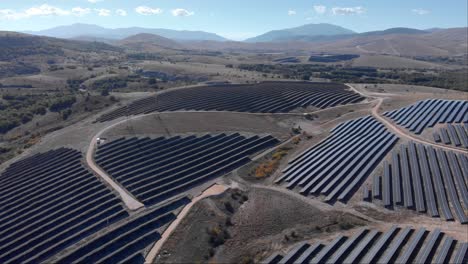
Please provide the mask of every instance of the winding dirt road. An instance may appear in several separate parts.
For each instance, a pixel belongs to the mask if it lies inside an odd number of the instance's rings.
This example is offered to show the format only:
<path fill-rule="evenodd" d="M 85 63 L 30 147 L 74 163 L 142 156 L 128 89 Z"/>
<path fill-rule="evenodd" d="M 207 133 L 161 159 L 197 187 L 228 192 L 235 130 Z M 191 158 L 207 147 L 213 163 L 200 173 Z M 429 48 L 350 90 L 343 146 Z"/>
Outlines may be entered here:
<path fill-rule="evenodd" d="M 161 238 L 156 242 L 150 251 L 147 255 L 145 259 L 145 263 L 153 263 L 157 256 L 162 246 L 177 227 L 193 206 L 195 204 L 199 201 L 203 199 L 211 196 L 218 195 L 224 192 L 228 189 L 225 185 L 215 184 L 210 187 L 204 191 L 198 196 L 194 198 L 191 202 L 184 207 L 182 211 L 178 214 L 176 219 L 169 225 L 165 231 L 161 234 Z"/>
<path fill-rule="evenodd" d="M 127 190 L 122 187 L 116 182 L 103 170 L 95 163 L 93 156 L 97 143 L 97 139 L 106 131 L 111 128 L 123 122 L 128 120 L 123 120 L 105 128 L 98 132 L 92 139 L 88 148 L 86 155 L 86 162 L 90 169 L 92 170 L 99 176 L 112 188 L 118 193 L 122 200 L 129 210 L 137 210 L 140 208 L 144 207 L 144 205 L 131 195 Z"/>
<path fill-rule="evenodd" d="M 458 152 L 462 153 L 466 153 L 466 150 L 461 149 L 454 147 L 444 145 L 440 145 L 429 141 L 418 138 L 414 136 L 403 130 L 389 121 L 378 112 L 383 102 L 387 97 L 380 97 L 386 94 L 370 93 L 368 94 L 359 90 L 348 84 L 345 84 L 349 87 L 356 92 L 362 95 L 367 97 L 372 96 L 376 96 L 377 103 L 372 109 L 372 115 L 378 120 L 382 123 L 390 130 L 396 134 L 401 137 L 407 138 L 409 140 L 423 144 L 430 145 L 434 147 L 441 148 L 446 150 Z"/>

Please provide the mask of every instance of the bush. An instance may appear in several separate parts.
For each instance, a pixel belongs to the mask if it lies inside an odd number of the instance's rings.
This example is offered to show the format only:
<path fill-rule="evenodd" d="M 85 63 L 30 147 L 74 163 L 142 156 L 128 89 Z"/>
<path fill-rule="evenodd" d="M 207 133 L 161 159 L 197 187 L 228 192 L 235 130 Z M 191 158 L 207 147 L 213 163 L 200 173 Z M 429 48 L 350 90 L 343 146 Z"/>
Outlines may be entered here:
<path fill-rule="evenodd" d="M 76 97 L 74 96 L 69 96 L 65 97 L 57 99 L 53 102 L 51 104 L 49 107 L 49 110 L 53 112 L 59 112 L 62 110 L 69 108 L 73 107 L 72 106 L 76 101 Z"/>

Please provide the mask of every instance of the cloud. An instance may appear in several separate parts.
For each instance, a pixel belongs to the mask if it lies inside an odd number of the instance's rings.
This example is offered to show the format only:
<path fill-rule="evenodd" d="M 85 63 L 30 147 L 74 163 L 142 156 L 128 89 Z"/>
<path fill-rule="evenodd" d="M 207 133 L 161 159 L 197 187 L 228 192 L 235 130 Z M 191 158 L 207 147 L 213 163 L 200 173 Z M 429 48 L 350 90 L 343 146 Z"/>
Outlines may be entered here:
<path fill-rule="evenodd" d="M 194 15 L 194 12 L 191 12 L 185 9 L 177 8 L 179 9 L 173 9 L 171 12 L 173 16 L 180 17 L 185 17 Z"/>
<path fill-rule="evenodd" d="M 117 15 L 122 16 L 127 16 L 127 11 L 122 9 L 118 9 L 115 11 Z"/>
<path fill-rule="evenodd" d="M 298 13 L 294 10 L 289 10 L 288 13 L 289 16 L 292 16 L 297 14 Z"/>
<path fill-rule="evenodd" d="M 323 14 L 327 11 L 327 7 L 323 5 L 314 5 L 313 7 L 315 12 L 319 14 Z"/>
<path fill-rule="evenodd" d="M 91 9 L 89 8 L 88 8 L 75 7 L 71 9 L 72 14 L 76 16 L 80 16 L 78 17 L 84 16 L 90 13 L 91 13 Z"/>
<path fill-rule="evenodd" d="M 106 17 L 111 15 L 111 11 L 107 9 L 95 9 L 95 10 L 98 14 L 98 16 L 101 16 Z"/>
<path fill-rule="evenodd" d="M 0 9 L 0 19 L 12 20 L 17 19 L 16 16 L 17 15 L 16 12 L 10 9 Z"/>
<path fill-rule="evenodd" d="M 38 16 L 42 17 L 55 16 L 64 16 L 72 14 L 72 12 L 56 7 L 48 5 L 49 4 L 44 4 L 39 6 L 29 8 L 23 11 L 19 12 L 9 9 L 0 9 L 0 19 L 16 20 Z"/>
<path fill-rule="evenodd" d="M 332 13 L 335 15 L 351 15 L 362 14 L 366 12 L 366 11 L 363 7 L 357 6 L 359 7 L 333 7 L 332 9 Z"/>
<path fill-rule="evenodd" d="M 102 1 L 104 0 L 88 0 L 89 3 L 93 3 L 94 4 Z"/>
<path fill-rule="evenodd" d="M 152 8 L 145 6 L 137 6 L 139 7 L 135 8 L 135 12 L 142 15 L 157 15 L 162 13 L 163 11 L 162 9 L 158 8 Z"/>
<path fill-rule="evenodd" d="M 420 15 L 425 15 L 430 13 L 430 11 L 428 10 L 423 9 L 419 8 L 415 9 L 410 10 L 412 11 L 412 12 L 417 14 Z"/>

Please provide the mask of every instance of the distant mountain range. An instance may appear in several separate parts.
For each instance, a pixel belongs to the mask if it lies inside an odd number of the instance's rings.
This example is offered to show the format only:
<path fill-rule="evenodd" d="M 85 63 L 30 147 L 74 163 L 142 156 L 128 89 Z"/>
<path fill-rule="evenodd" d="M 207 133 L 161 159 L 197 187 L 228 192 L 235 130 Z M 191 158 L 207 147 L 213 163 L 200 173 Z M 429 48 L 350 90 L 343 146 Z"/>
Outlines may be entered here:
<path fill-rule="evenodd" d="M 39 31 L 29 31 L 23 32 L 29 34 L 69 39 L 70 38 L 90 39 L 109 40 L 118 40 L 142 33 L 158 35 L 167 38 L 180 41 L 197 41 L 201 40 L 222 41 L 228 40 L 216 34 L 202 31 L 193 31 L 181 30 L 141 28 L 142 27 L 119 28 L 113 29 L 105 28 L 100 26 L 87 24 L 81 24 L 74 24 L 65 26 L 61 26 Z"/>
<path fill-rule="evenodd" d="M 162 29 L 148 29 L 135 27 L 118 29 L 108 29 L 94 25 L 80 24 L 74 24 L 36 32 L 27 32 L 37 35 L 42 35 L 91 42 L 103 42 L 118 47 L 135 51 L 155 52 L 166 51 L 176 52 L 182 50 L 235 51 L 273 52 L 292 51 L 303 51 L 350 54 L 376 54 L 400 56 L 462 56 L 467 54 L 467 45 L 468 31 L 466 27 L 446 29 L 436 28 L 423 30 L 408 28 L 392 28 L 384 30 L 360 33 L 341 27 L 329 24 L 310 24 L 294 28 L 271 31 L 245 41 L 231 41 L 212 33 L 197 31 L 182 31 Z"/>
<path fill-rule="evenodd" d="M 117 40 L 121 40 L 139 34 L 151 34 L 178 41 L 230 41 L 218 34 L 201 31 L 173 30 L 169 29 L 135 27 L 110 29 L 95 25 L 79 23 L 65 26 L 60 26 L 49 29 L 38 31 L 27 31 L 22 33 L 60 38 L 104 42 L 109 43 L 113 43 Z M 380 31 L 376 31 L 361 33 L 357 33 L 349 29 L 331 24 L 321 23 L 319 24 L 309 24 L 292 28 L 271 31 L 252 38 L 247 39 L 243 42 L 252 43 L 279 42 L 292 42 L 296 41 L 313 42 L 333 41 L 352 38 L 358 36 L 379 36 L 395 34 L 400 34 L 415 35 L 436 32 L 444 29 L 434 28 L 426 30 L 421 30 L 409 28 L 392 28 Z"/>

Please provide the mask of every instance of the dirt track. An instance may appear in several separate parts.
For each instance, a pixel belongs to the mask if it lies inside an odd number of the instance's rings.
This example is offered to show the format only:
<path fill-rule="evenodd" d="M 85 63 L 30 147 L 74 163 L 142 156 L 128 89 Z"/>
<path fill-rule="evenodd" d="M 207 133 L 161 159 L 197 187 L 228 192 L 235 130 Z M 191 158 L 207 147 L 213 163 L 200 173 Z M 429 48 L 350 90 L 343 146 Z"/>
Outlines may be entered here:
<path fill-rule="evenodd" d="M 190 203 L 186 205 L 183 209 L 177 216 L 176 220 L 173 221 L 168 227 L 161 235 L 161 237 L 155 244 L 147 255 L 144 263 L 154 263 L 154 261 L 163 244 L 177 227 L 182 220 L 188 213 L 195 203 L 207 197 L 208 197 L 220 194 L 227 190 L 226 186 L 218 184 L 214 184 L 209 188 L 204 191 L 198 196 L 193 199 Z"/>
<path fill-rule="evenodd" d="M 106 131 L 121 123 L 127 121 L 125 120 L 119 122 L 112 125 L 106 127 L 98 132 L 92 139 L 89 145 L 86 155 L 86 162 L 91 170 L 92 170 L 98 175 L 112 188 L 117 192 L 126 206 L 131 210 L 136 210 L 140 208 L 144 207 L 144 205 L 133 197 L 129 192 L 122 187 L 116 182 L 105 172 L 95 163 L 93 156 L 95 148 L 97 142 L 97 138 Z"/>
<path fill-rule="evenodd" d="M 372 115 L 378 120 L 382 123 L 393 132 L 399 136 L 406 138 L 409 140 L 423 144 L 430 145 L 434 147 L 440 148 L 451 151 L 466 153 L 466 150 L 461 149 L 454 147 L 443 145 L 436 144 L 426 140 L 420 139 L 409 134 L 390 122 L 379 113 L 379 110 L 382 104 L 386 97 L 377 97 L 377 103 L 372 109 Z M 377 93 L 368 94 L 359 90 L 348 84 L 345 84 L 356 92 L 364 96 L 382 96 Z M 384 95 L 386 94 L 381 94 Z"/>

